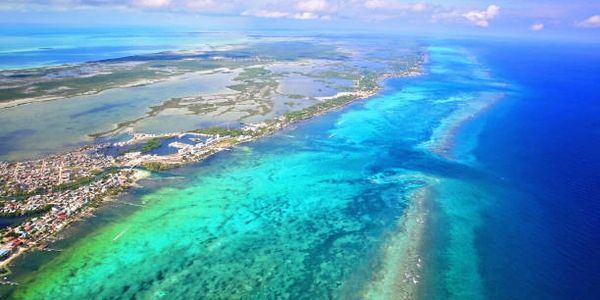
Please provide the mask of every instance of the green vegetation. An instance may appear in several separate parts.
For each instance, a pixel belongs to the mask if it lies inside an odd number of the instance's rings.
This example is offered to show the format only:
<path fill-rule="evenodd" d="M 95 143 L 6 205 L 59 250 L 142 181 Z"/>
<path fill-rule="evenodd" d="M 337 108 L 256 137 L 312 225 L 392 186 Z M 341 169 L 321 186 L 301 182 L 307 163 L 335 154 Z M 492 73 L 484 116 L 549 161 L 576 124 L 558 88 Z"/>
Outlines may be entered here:
<path fill-rule="evenodd" d="M 236 79 L 238 81 L 243 81 L 254 80 L 261 77 L 265 77 L 272 74 L 272 72 L 268 70 L 263 67 L 254 67 L 252 68 L 248 68 L 244 69 Z"/>
<path fill-rule="evenodd" d="M 236 91 L 243 92 L 250 92 L 255 93 L 264 89 L 265 88 L 275 89 L 278 85 L 278 82 L 274 79 L 274 75 L 271 71 L 266 69 L 263 67 L 251 67 L 243 70 L 234 80 L 241 83 L 228 86 L 228 88 Z"/>
<path fill-rule="evenodd" d="M 276 60 L 286 60 L 288 61 L 302 59 L 315 59 L 342 60 L 347 58 L 343 53 L 338 52 L 336 48 L 329 45 L 318 43 L 311 41 L 288 41 L 280 42 L 265 42 L 253 44 L 251 47 L 241 50 L 251 56 L 256 56 L 268 58 Z"/>
<path fill-rule="evenodd" d="M 31 85 L 24 85 L 20 87 L 5 89 L 0 89 L 0 102 L 32 97 L 47 96 L 71 96 L 91 91 L 102 91 L 113 87 L 116 85 L 128 84 L 143 79 L 157 79 L 165 77 L 165 76 L 156 71 L 145 69 L 141 67 L 136 67 L 132 69 L 115 70 L 109 74 L 103 74 L 87 77 L 68 77 L 38 82 Z M 42 73 L 52 73 L 53 69 L 49 69 Z M 63 87 L 69 87 L 64 90 Z"/>
<path fill-rule="evenodd" d="M 235 91 L 241 92 L 245 91 L 248 87 L 248 84 L 237 84 L 233 85 L 230 85 L 226 87 L 228 88 Z"/>
<path fill-rule="evenodd" d="M 163 145 L 162 144 L 161 138 L 152 138 L 142 145 L 141 146 L 137 145 L 131 148 L 121 152 L 120 155 L 123 155 L 127 153 L 136 152 L 147 153 L 159 148 Z"/>
<path fill-rule="evenodd" d="M 6 237 L 18 238 L 20 235 L 17 233 L 13 231 L 9 231 L 9 232 L 4 231 L 3 234 Z"/>
<path fill-rule="evenodd" d="M 378 88 L 378 78 L 377 74 L 371 73 L 364 73 L 359 80 L 358 84 L 358 88 L 361 90 L 368 91 Z"/>
<path fill-rule="evenodd" d="M 115 167 L 110 167 L 99 174 L 95 176 L 97 176 L 104 180 L 108 179 L 109 178 L 111 174 L 116 174 L 119 172 L 119 168 Z"/>
<path fill-rule="evenodd" d="M 133 83 L 143 80 L 159 80 L 193 71 L 210 70 L 230 65 L 232 63 L 197 60 L 175 60 L 162 64 L 158 68 L 156 62 L 152 61 L 131 67 L 117 66 L 110 62 L 96 63 L 86 63 L 74 66 L 27 69 L 21 71 L 24 75 L 22 79 L 18 81 L 14 87 L 0 88 L 0 102 L 4 102 L 32 97 L 47 96 L 68 97 L 92 91 L 97 92 L 119 86 Z M 96 75 L 72 77 L 68 76 L 55 78 L 48 80 L 47 75 L 59 72 L 78 72 L 81 68 L 91 66 L 103 66 L 108 69 L 107 73 L 100 72 Z M 4 74 L 0 73 L 0 78 Z"/>
<path fill-rule="evenodd" d="M 192 132 L 203 134 L 212 135 L 226 136 L 235 137 L 241 136 L 245 134 L 245 132 L 241 129 L 234 128 L 234 129 L 227 128 L 215 126 L 216 127 L 210 127 L 193 130 Z"/>
<path fill-rule="evenodd" d="M 350 80 L 357 80 L 358 78 L 357 74 L 356 73 L 352 73 L 350 69 L 344 72 L 343 71 L 327 70 L 328 71 L 323 71 L 316 73 L 311 74 L 307 74 L 307 75 L 313 77 L 318 78 L 333 79 L 331 78 Z"/>
<path fill-rule="evenodd" d="M 18 211 L 11 213 L 4 213 L 0 214 L 0 218 L 6 218 L 27 217 L 34 216 L 45 213 L 51 210 L 53 206 L 50 203 L 39 208 L 33 210 L 22 212 L 23 211 Z"/>
<path fill-rule="evenodd" d="M 91 183 L 95 180 L 95 176 L 89 176 L 87 177 L 81 177 L 69 182 L 60 184 L 54 187 L 53 191 L 57 192 L 61 192 L 69 190 L 74 190 L 80 187 L 87 185 Z"/>
<path fill-rule="evenodd" d="M 23 200 L 36 195 L 41 195 L 45 194 L 49 192 L 61 192 L 78 189 L 83 186 L 88 185 L 97 180 L 98 178 L 102 179 L 106 179 L 110 176 L 108 175 L 117 173 L 120 169 L 113 167 L 103 170 L 96 170 L 92 171 L 92 175 L 90 176 L 76 178 L 76 179 L 69 182 L 63 183 L 58 185 L 54 187 L 49 191 L 43 188 L 39 188 L 33 191 L 28 191 L 20 190 L 7 196 L 0 197 L 0 200 L 7 200 L 11 199 L 18 200 Z M 6 190 L 6 186 L 4 189 Z"/>
<path fill-rule="evenodd" d="M 31 191 L 18 190 L 10 195 L 11 196 L 6 196 L 0 197 L 0 200 L 5 200 L 9 199 L 22 200 L 30 197 L 36 195 L 44 194 L 46 191 L 42 188 L 38 188 L 37 190 Z M 6 186 L 4 189 L 6 190 Z"/>
<path fill-rule="evenodd" d="M 160 148 L 162 145 L 161 139 L 159 138 L 153 138 L 148 141 L 140 148 L 140 152 L 145 153 L 147 153 L 153 150 Z"/>
<path fill-rule="evenodd" d="M 159 162 L 147 162 L 142 165 L 143 168 L 149 171 L 156 172 L 161 171 L 165 171 L 176 167 L 179 165 L 171 164 L 167 164 Z"/>
<path fill-rule="evenodd" d="M 326 111 L 346 104 L 354 100 L 356 97 L 352 95 L 345 95 L 308 107 L 301 110 L 288 112 L 283 115 L 286 120 L 293 122 L 302 120 L 307 119 L 313 116 Z"/>
<path fill-rule="evenodd" d="M 24 88 L 2 88 L 4 89 L 0 89 L 0 102 L 3 102 L 17 99 L 21 99 L 25 98 L 30 97 L 29 95 L 24 92 Z"/>
<path fill-rule="evenodd" d="M 305 96 L 298 94 L 290 94 L 286 95 L 288 98 L 293 99 L 304 99 L 305 97 Z"/>

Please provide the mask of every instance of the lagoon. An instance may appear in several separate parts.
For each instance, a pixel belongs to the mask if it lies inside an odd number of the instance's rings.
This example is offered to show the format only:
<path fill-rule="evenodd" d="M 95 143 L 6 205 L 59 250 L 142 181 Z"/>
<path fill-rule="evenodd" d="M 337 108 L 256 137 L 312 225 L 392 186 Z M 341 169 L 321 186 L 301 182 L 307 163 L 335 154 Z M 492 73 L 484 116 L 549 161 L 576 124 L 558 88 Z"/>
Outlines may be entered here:
<path fill-rule="evenodd" d="M 115 88 L 91 95 L 84 95 L 58 100 L 43 102 L 32 103 L 0 110 L 0 160 L 18 160 L 29 159 L 74 148 L 86 142 L 92 141 L 89 135 L 115 128 L 118 123 L 142 117 L 149 111 L 149 107 L 157 105 L 172 98 L 188 96 L 196 96 L 217 93 L 233 93 L 227 87 L 236 76 L 237 72 L 222 72 L 213 74 L 187 74 L 161 82 L 147 85 L 123 88 Z M 192 120 L 174 123 L 167 128 L 172 131 L 189 130 L 197 128 L 203 123 L 201 117 L 197 116 Z"/>

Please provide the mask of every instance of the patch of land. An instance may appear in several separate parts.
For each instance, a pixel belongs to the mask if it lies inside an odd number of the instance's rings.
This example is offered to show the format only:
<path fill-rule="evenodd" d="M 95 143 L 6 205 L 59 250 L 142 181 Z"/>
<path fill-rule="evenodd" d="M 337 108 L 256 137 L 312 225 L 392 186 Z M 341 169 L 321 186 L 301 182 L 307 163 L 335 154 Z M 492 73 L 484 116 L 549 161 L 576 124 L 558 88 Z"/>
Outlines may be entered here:
<path fill-rule="evenodd" d="M 57 100 L 78 95 L 97 93 L 104 90 L 114 88 L 150 84 L 180 75 L 192 72 L 241 68 L 278 60 L 294 60 L 308 58 L 316 58 L 326 56 L 336 59 L 339 55 L 326 47 L 298 41 L 299 42 L 258 42 L 241 47 L 228 47 L 223 49 L 191 51 L 174 51 L 120 58 L 80 64 L 17 70 L 0 71 L 0 108 L 4 108 L 39 101 Z"/>
<path fill-rule="evenodd" d="M 198 161 L 225 149 L 269 135 L 289 125 L 341 107 L 353 101 L 375 95 L 380 89 L 384 78 L 420 75 L 425 56 L 419 47 L 395 47 L 384 44 L 374 47 L 369 41 L 325 42 L 317 43 L 295 42 L 256 43 L 251 47 L 213 53 L 186 51 L 132 57 L 82 65 L 6 72 L 0 73 L 0 82 L 7 83 L 0 101 L 14 103 L 44 94 L 57 97 L 67 97 L 81 93 L 88 93 L 141 80 L 162 80 L 174 74 L 203 70 L 225 68 L 238 72 L 233 84 L 223 93 L 174 98 L 149 108 L 141 117 L 115 124 L 114 129 L 90 134 L 93 138 L 113 136 L 126 130 L 133 135 L 129 140 L 91 145 L 32 161 L 12 162 L 1 162 L 0 185 L 0 214 L 6 217 L 20 217 L 20 221 L 2 230 L 0 247 L 5 259 L 0 268 L 25 251 L 36 247 L 41 248 L 64 227 L 89 213 L 106 198 L 121 193 L 134 185 L 139 178 L 139 170 L 161 171 Z M 237 122 L 232 126 L 212 126 L 162 134 L 136 132 L 138 124 L 173 110 L 201 118 L 217 119 L 225 116 Z"/>

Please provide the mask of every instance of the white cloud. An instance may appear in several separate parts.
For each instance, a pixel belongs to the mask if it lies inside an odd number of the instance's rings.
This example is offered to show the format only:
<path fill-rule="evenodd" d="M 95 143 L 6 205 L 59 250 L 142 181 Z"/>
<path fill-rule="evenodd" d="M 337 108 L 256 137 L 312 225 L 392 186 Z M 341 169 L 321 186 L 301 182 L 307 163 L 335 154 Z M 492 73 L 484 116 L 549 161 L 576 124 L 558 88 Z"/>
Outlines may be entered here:
<path fill-rule="evenodd" d="M 308 20 L 340 20 L 344 22 L 395 22 L 412 26 L 432 26 L 432 23 L 442 22 L 449 25 L 469 23 L 481 27 L 488 27 L 494 18 L 500 14 L 500 7 L 496 5 L 487 5 L 480 10 L 464 7 L 462 1 L 418 0 L 256 0 L 252 1 L 244 0 L 0 0 L 0 10 L 4 6 L 35 10 L 83 8 L 97 7 L 110 8 L 125 8 L 168 12 L 173 14 L 192 12 L 200 14 L 212 14 L 230 16 L 240 15 L 261 18 L 278 18 Z M 593 16 L 588 20 L 579 22 L 577 26 L 588 27 L 593 27 L 595 20 Z M 506 15 L 508 19 L 514 15 L 514 8 L 510 16 Z M 530 18 L 534 20 L 539 18 Z"/>
<path fill-rule="evenodd" d="M 282 18 L 302 20 L 313 20 L 317 19 L 324 20 L 331 20 L 331 15 L 321 15 L 311 12 L 290 12 L 271 10 L 259 10 L 257 11 L 245 11 L 240 14 L 246 16 L 258 17 L 265 18 Z"/>
<path fill-rule="evenodd" d="M 595 15 L 579 22 L 576 22 L 576 26 L 581 27 L 587 28 L 600 27 L 600 15 Z"/>
<path fill-rule="evenodd" d="M 411 8 L 412 11 L 424 11 L 428 9 L 430 7 L 425 3 L 414 3 L 416 4 L 412 4 L 410 8 Z"/>
<path fill-rule="evenodd" d="M 429 8 L 427 4 L 421 2 L 417 3 L 407 4 L 409 3 L 399 3 L 394 1 L 386 0 L 368 0 L 364 2 L 364 7 L 373 10 L 397 10 L 417 12 L 421 12 L 426 10 Z"/>
<path fill-rule="evenodd" d="M 468 20 L 473 24 L 480 27 L 488 27 L 490 21 L 496 17 L 500 12 L 500 7 L 496 5 L 489 5 L 487 9 L 483 11 L 469 11 L 461 15 Z"/>
<path fill-rule="evenodd" d="M 223 2 L 219 2 L 214 0 L 187 0 L 185 4 L 186 7 L 192 9 L 210 9 L 219 8 Z"/>
<path fill-rule="evenodd" d="M 258 10 L 260 11 L 245 11 L 240 15 L 246 16 L 250 16 L 266 18 L 286 18 L 290 16 L 290 13 L 286 12 L 276 11 L 262 10 Z"/>
<path fill-rule="evenodd" d="M 364 6 L 369 9 L 377 9 L 388 8 L 386 7 L 390 4 L 386 2 L 388 1 L 380 0 L 367 0 L 366 2 L 365 0 Z"/>
<path fill-rule="evenodd" d="M 338 8 L 336 0 L 303 0 L 302 1 L 276 2 L 271 3 L 268 5 L 260 5 L 255 9 L 248 9 L 242 12 L 240 15 L 267 18 L 282 18 L 302 20 L 331 20 L 336 13 Z"/>
<path fill-rule="evenodd" d="M 150 7 L 154 8 L 163 7 L 169 6 L 171 4 L 171 0 L 134 0 L 131 5 L 142 7 Z"/>
<path fill-rule="evenodd" d="M 291 18 L 296 19 L 303 20 L 307 20 L 318 19 L 319 17 L 320 16 L 312 12 L 302 12 L 300 13 L 296 13 L 291 15 Z"/>
<path fill-rule="evenodd" d="M 544 29 L 545 25 L 542 23 L 536 23 L 534 24 L 533 24 L 528 28 L 532 31 L 542 31 L 540 30 Z"/>
<path fill-rule="evenodd" d="M 299 2 L 294 6 L 296 7 L 298 11 L 307 12 L 319 12 L 326 11 L 332 8 L 330 4 L 325 0 L 309 0 L 305 1 L 301 1 Z"/>

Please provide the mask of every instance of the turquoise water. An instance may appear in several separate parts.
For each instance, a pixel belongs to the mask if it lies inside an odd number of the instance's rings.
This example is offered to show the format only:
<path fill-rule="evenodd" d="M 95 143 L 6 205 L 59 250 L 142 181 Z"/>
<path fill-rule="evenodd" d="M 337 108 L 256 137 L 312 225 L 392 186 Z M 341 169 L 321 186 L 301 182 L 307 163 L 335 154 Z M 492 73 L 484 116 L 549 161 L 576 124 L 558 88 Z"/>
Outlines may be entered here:
<path fill-rule="evenodd" d="M 60 254 L 50 257 L 39 267 L 17 277 L 20 284 L 11 297 L 29 299 L 73 297 L 77 299 L 136 298 L 142 299 L 213 298 L 297 299 L 351 298 L 394 299 L 419 296 L 452 299 L 482 299 L 486 293 L 478 256 L 476 234 L 483 221 L 482 211 L 497 199 L 489 191 L 497 186 L 496 180 L 482 173 L 469 150 L 476 144 L 477 128 L 456 140 L 452 138 L 465 124 L 514 91 L 497 78 L 467 50 L 457 47 L 430 47 L 427 74 L 421 77 L 389 80 L 382 95 L 298 125 L 265 139 L 241 146 L 170 174 L 177 179 L 137 195 L 144 207 L 130 214 L 111 220 L 76 239 Z"/>

